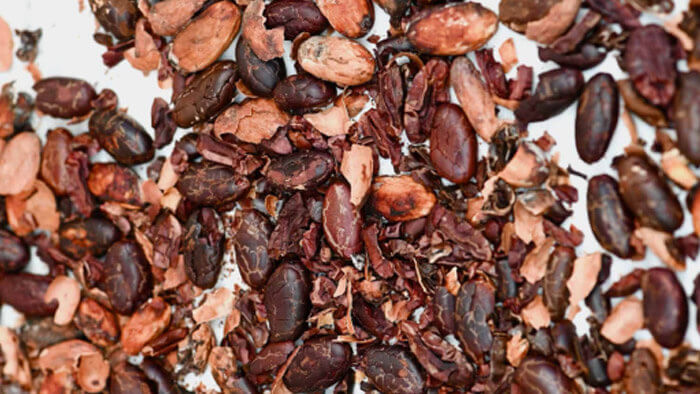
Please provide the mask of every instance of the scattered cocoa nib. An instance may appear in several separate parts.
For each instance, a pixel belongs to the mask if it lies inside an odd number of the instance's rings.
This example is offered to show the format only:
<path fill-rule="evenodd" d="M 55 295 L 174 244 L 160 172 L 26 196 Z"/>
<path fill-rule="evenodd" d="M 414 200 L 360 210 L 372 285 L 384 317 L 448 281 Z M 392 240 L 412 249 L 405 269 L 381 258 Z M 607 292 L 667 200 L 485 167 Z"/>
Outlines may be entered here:
<path fill-rule="evenodd" d="M 15 34 L 19 37 L 21 46 L 17 49 L 16 54 L 17 58 L 24 62 L 33 63 L 37 57 L 38 51 L 38 44 L 42 34 L 42 29 L 38 29 L 36 30 L 15 30 Z"/>

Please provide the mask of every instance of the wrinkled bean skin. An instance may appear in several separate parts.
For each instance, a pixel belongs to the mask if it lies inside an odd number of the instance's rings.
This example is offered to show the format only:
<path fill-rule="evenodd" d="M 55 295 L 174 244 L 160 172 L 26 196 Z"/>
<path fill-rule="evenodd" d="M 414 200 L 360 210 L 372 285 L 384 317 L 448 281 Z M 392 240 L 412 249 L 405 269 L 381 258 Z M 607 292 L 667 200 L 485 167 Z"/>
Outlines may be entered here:
<path fill-rule="evenodd" d="M 235 83 L 238 75 L 237 66 L 233 61 L 221 61 L 214 64 L 196 76 L 174 100 L 174 105 L 172 117 L 178 126 L 185 128 L 210 119 L 222 110 L 235 98 L 236 92 Z"/>
<path fill-rule="evenodd" d="M 120 331 L 120 326 L 116 316 L 110 311 L 97 302 L 89 298 L 83 298 L 79 305 L 74 319 L 74 323 L 90 341 L 98 346 L 106 348 L 115 344 L 119 341 Z"/>
<path fill-rule="evenodd" d="M 616 159 L 613 163 L 619 173 L 619 191 L 625 204 L 639 220 L 643 226 L 647 226 L 661 231 L 672 232 L 680 227 L 683 221 L 683 211 L 678 199 L 665 180 L 658 167 L 646 156 L 638 154 L 629 154 Z"/>
<path fill-rule="evenodd" d="M 317 35 L 324 31 L 328 26 L 328 21 L 323 15 L 314 2 L 309 0 L 279 0 L 266 5 L 264 12 L 266 19 L 266 27 L 271 28 L 282 26 L 284 27 L 284 35 L 286 40 L 293 40 L 301 33 L 305 32 L 311 35 Z"/>
<path fill-rule="evenodd" d="M 102 148 L 106 150 L 118 162 L 125 165 L 141 164 L 152 160 L 155 152 L 152 138 L 138 122 L 126 114 L 116 109 L 112 110 L 98 110 L 94 112 L 89 121 L 89 128 L 90 132 L 97 140 Z"/>
<path fill-rule="evenodd" d="M 274 268 L 274 265 L 268 254 L 268 241 L 272 230 L 272 226 L 264 215 L 257 211 L 252 209 L 236 211 L 233 227 L 235 231 L 233 242 L 236 260 L 242 279 L 249 285 L 254 288 L 260 288 L 265 285 Z"/>
<path fill-rule="evenodd" d="M 101 26 L 107 31 L 112 34 L 120 41 L 129 39 L 134 36 L 135 26 L 140 15 L 135 0 L 89 0 L 91 9 Z"/>
<path fill-rule="evenodd" d="M 278 106 L 282 109 L 293 114 L 302 114 L 325 106 L 331 103 L 335 97 L 336 89 L 334 84 L 319 79 L 307 74 L 298 74 L 287 77 L 277 84 L 273 91 L 273 97 Z"/>
<path fill-rule="evenodd" d="M 310 190 L 315 188 L 325 181 L 329 176 L 333 170 L 334 166 L 333 158 L 326 152 L 311 150 L 301 151 L 275 158 L 270 163 L 266 172 L 266 180 L 272 185 L 283 190 L 291 191 L 294 190 Z"/>
<path fill-rule="evenodd" d="M 114 244 L 108 251 L 105 258 L 104 289 L 108 296 L 114 310 L 121 314 L 128 315 L 134 312 L 139 305 L 148 299 L 152 292 L 152 280 L 150 266 L 141 248 L 135 241 L 123 240 Z"/>
<path fill-rule="evenodd" d="M 0 275 L 0 303 L 11 305 L 15 309 L 28 317 L 42 317 L 52 315 L 56 309 L 58 304 L 55 300 L 48 303 L 44 302 L 43 298 L 47 288 L 52 281 L 51 277 L 25 273 Z"/>
<path fill-rule="evenodd" d="M 673 53 L 673 45 L 669 35 L 660 25 L 651 24 L 632 30 L 627 43 L 623 58 L 624 65 L 637 91 L 652 104 L 659 106 L 665 106 L 671 102 L 675 92 L 675 84 L 677 73 L 675 64 L 676 58 Z"/>
<path fill-rule="evenodd" d="M 7 231 L 0 229 L 0 273 L 12 273 L 20 271 L 26 266 L 29 261 L 30 256 L 28 247 L 22 239 Z"/>
<path fill-rule="evenodd" d="M 625 390 L 629 393 L 650 394 L 660 393 L 661 379 L 661 373 L 654 354 L 648 348 L 636 348 L 632 354 L 628 363 L 625 367 L 624 377 L 623 381 Z"/>
<path fill-rule="evenodd" d="M 90 192 L 101 200 L 110 201 L 134 205 L 139 205 L 141 202 L 140 181 L 137 174 L 129 167 L 122 166 L 116 163 L 95 163 L 90 170 L 87 181 L 87 185 Z"/>
<path fill-rule="evenodd" d="M 521 102 L 515 113 L 518 120 L 525 123 L 536 122 L 548 119 L 560 113 L 576 100 L 584 84 L 583 76 L 580 70 L 568 68 L 560 68 L 543 73 L 539 75 L 539 81 L 534 94 Z"/>
<path fill-rule="evenodd" d="M 674 272 L 667 268 L 656 267 L 648 270 L 642 279 L 643 301 L 645 320 L 645 325 L 659 344 L 667 348 L 674 348 L 680 345 L 684 339 L 688 324 L 688 305 L 686 295 Z"/>
<path fill-rule="evenodd" d="M 36 92 L 35 102 L 36 108 L 44 113 L 54 117 L 68 119 L 81 117 L 87 115 L 92 109 L 91 102 L 96 96 L 96 92 L 90 84 L 83 80 L 64 77 L 54 77 L 39 80 L 33 87 Z"/>
<path fill-rule="evenodd" d="M 624 204 L 618 190 L 618 184 L 615 179 L 607 175 L 598 175 L 590 179 L 587 192 L 587 202 L 588 218 L 593 234 L 604 249 L 622 258 L 629 258 L 635 253 L 630 243 L 631 237 L 635 229 L 634 220 Z"/>
<path fill-rule="evenodd" d="M 221 230 L 222 226 L 221 220 L 216 211 L 210 208 L 203 208 L 192 213 L 188 219 L 184 229 L 182 250 L 184 255 L 185 265 L 185 271 L 189 279 L 200 288 L 211 288 L 216 284 L 222 264 L 224 242 L 225 238 Z"/>
<path fill-rule="evenodd" d="M 455 327 L 455 315 L 454 317 L 455 310 L 456 298 L 443 286 L 436 288 L 435 294 L 433 300 L 433 312 L 435 316 L 434 324 L 436 325 L 443 335 L 446 335 L 454 333 Z"/>
<path fill-rule="evenodd" d="M 489 280 L 482 278 L 475 278 L 462 285 L 456 298 L 455 319 L 455 327 L 456 335 L 465 351 L 474 361 L 481 362 L 490 349 L 493 341 L 493 336 L 488 323 L 490 316 L 494 311 L 495 301 L 495 287 Z"/>
<path fill-rule="evenodd" d="M 465 183 L 476 173 L 478 145 L 475 132 L 461 108 L 457 105 L 449 103 L 439 105 L 435 112 L 430 130 L 430 157 L 437 173 L 455 183 Z"/>
<path fill-rule="evenodd" d="M 396 346 L 389 346 L 379 345 L 371 348 L 366 351 L 363 359 L 363 363 L 365 367 L 364 371 L 370 381 L 380 392 L 396 394 L 415 394 L 422 393 L 425 382 L 420 370 L 412 355 L 404 348 Z"/>
<path fill-rule="evenodd" d="M 180 394 L 182 391 L 176 382 L 171 373 L 166 370 L 157 359 L 148 357 L 143 360 L 140 366 L 146 376 L 156 387 L 155 391 L 159 394 Z"/>
<path fill-rule="evenodd" d="M 304 330 L 305 323 L 311 308 L 310 295 L 311 284 L 307 273 L 300 265 L 284 263 L 273 272 L 265 288 L 264 303 L 270 328 L 270 341 L 275 342 L 289 340 L 294 340 L 300 336 Z"/>
<path fill-rule="evenodd" d="M 577 151 L 582 160 L 588 163 L 593 163 L 599 160 L 604 156 L 616 127 L 619 113 L 619 95 L 616 82 L 610 74 L 600 73 L 587 82 L 580 97 L 577 111 L 575 129 L 576 145 Z"/>
<path fill-rule="evenodd" d="M 152 383 L 141 369 L 136 366 L 132 365 L 125 361 L 121 361 L 116 365 L 111 368 L 109 392 L 111 394 L 150 394 L 155 392 L 151 387 Z"/>
<path fill-rule="evenodd" d="M 544 302 L 551 316 L 552 320 L 557 321 L 562 319 L 568 306 L 569 292 L 567 285 L 567 281 L 573 272 L 573 263 L 576 257 L 575 252 L 572 248 L 563 246 L 557 246 L 551 254 L 547 264 L 546 271 L 543 281 L 543 295 Z"/>
<path fill-rule="evenodd" d="M 176 185 L 177 189 L 191 202 L 197 205 L 206 206 L 222 206 L 232 203 L 242 196 L 250 186 L 248 179 L 236 174 L 232 167 L 207 161 L 203 161 L 198 163 L 191 163 L 181 175 Z"/>
<path fill-rule="evenodd" d="M 109 220 L 101 217 L 92 217 L 84 219 L 78 219 L 68 222 L 63 223 L 59 229 L 58 233 L 59 237 L 59 246 L 62 251 L 74 259 L 79 259 L 83 257 L 88 253 L 97 257 L 102 256 L 112 244 L 116 242 L 121 237 L 121 233 L 117 227 Z"/>
<path fill-rule="evenodd" d="M 574 380 L 565 375 L 559 366 L 539 356 L 529 356 L 523 360 L 516 370 L 513 376 L 514 383 L 517 384 L 520 393 L 527 394 L 564 394 L 581 393 L 581 390 Z"/>
<path fill-rule="evenodd" d="M 322 220 L 324 232 L 327 241 L 334 251 L 347 260 L 353 255 L 361 252 L 363 245 L 361 237 L 362 221 L 359 213 L 356 208 L 352 205 L 350 188 L 345 182 L 336 182 L 329 187 L 323 202 L 323 216 Z"/>
<path fill-rule="evenodd" d="M 288 367 L 283 379 L 287 388 L 293 392 L 311 392 L 325 389 L 336 383 L 343 378 L 350 368 L 352 351 L 349 345 L 345 343 L 334 342 L 333 337 L 322 337 L 309 340 L 305 342 Z"/>
<path fill-rule="evenodd" d="M 285 64 L 281 58 L 276 58 L 266 62 L 257 57 L 246 40 L 242 38 L 238 40 L 235 52 L 236 62 L 238 64 L 240 77 L 244 84 L 249 89 L 255 94 L 262 97 L 270 97 L 275 87 L 279 81 L 285 78 L 286 74 Z"/>
<path fill-rule="evenodd" d="M 676 123 L 676 127 L 678 139 L 678 148 L 689 161 L 696 165 L 700 165 L 700 100 L 696 99 L 700 96 L 700 72 L 696 71 L 691 71 L 680 76 L 679 90 L 676 94 L 673 106 L 673 117 Z"/>

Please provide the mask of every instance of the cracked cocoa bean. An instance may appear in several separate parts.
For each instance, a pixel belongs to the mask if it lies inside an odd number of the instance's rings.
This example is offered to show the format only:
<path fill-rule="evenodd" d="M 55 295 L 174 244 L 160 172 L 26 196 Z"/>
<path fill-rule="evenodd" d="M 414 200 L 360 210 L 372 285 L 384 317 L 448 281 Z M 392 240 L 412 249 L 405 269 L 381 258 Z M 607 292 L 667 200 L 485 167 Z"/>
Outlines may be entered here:
<path fill-rule="evenodd" d="M 311 303 L 309 297 L 311 286 L 307 272 L 299 265 L 288 263 L 284 263 L 275 270 L 265 286 L 264 301 L 265 308 L 270 328 L 270 341 L 274 342 L 297 339 L 302 333 L 309 313 L 311 309 Z"/>
<path fill-rule="evenodd" d="M 324 182 L 329 176 L 334 168 L 334 162 L 332 157 L 327 153 L 321 151 L 311 150 L 306 150 L 278 157 L 272 160 L 269 165 L 265 174 L 267 180 L 272 185 L 280 189 L 289 191 L 298 190 L 310 190 L 315 188 Z"/>
<path fill-rule="evenodd" d="M 119 164 L 130 165 L 141 164 L 149 161 L 153 159 L 155 151 L 152 138 L 138 122 L 120 110 L 115 109 L 113 110 L 96 110 L 92 115 L 89 122 L 89 128 L 90 132 L 97 140 L 102 148 L 106 150 Z"/>
<path fill-rule="evenodd" d="M 369 380 L 380 392 L 402 394 L 414 394 L 423 392 L 425 381 L 419 366 L 409 351 L 404 348 L 397 346 L 391 346 L 379 345 L 372 347 L 365 352 L 363 359 L 364 371 Z"/>
<path fill-rule="evenodd" d="M 117 227 L 109 220 L 101 217 L 91 217 L 84 219 L 78 219 L 68 222 L 62 223 L 58 231 L 59 241 L 59 246 L 62 251 L 74 259 L 79 259 L 83 257 L 88 253 L 96 257 L 102 256 L 112 244 L 119 240 L 121 233 Z"/>
<path fill-rule="evenodd" d="M 145 301 L 149 298 L 152 292 L 152 280 L 150 266 L 142 249 L 134 240 L 123 240 L 114 244 L 108 251 L 105 258 L 103 286 L 115 311 L 121 314 L 130 315 Z"/>
<path fill-rule="evenodd" d="M 239 268 L 243 280 L 249 285 L 254 288 L 259 288 L 263 287 L 272 273 L 274 265 L 268 253 L 268 242 L 272 229 L 271 225 L 265 216 L 259 212 L 251 209 L 246 210 L 240 210 L 236 212 L 233 226 L 235 233 L 232 241 L 235 253 L 236 262 Z"/>
<path fill-rule="evenodd" d="M 178 126 L 186 128 L 198 123 L 209 120 L 229 105 L 236 94 L 235 83 L 238 75 L 237 66 L 233 61 L 221 61 L 214 64 L 196 76 L 174 100 L 174 107 L 171 116 Z"/>
<path fill-rule="evenodd" d="M 217 207 L 233 203 L 245 193 L 250 185 L 248 179 L 237 174 L 231 167 L 207 161 L 203 161 L 196 163 L 191 163 L 181 175 L 176 185 L 180 193 L 189 201 L 197 205 Z"/>
<path fill-rule="evenodd" d="M 211 288 L 216 284 L 222 264 L 224 242 L 223 225 L 219 216 L 213 208 L 203 208 L 192 213 L 185 225 L 182 247 L 185 263 L 185 271 L 189 279 L 197 286 L 203 288 Z"/>

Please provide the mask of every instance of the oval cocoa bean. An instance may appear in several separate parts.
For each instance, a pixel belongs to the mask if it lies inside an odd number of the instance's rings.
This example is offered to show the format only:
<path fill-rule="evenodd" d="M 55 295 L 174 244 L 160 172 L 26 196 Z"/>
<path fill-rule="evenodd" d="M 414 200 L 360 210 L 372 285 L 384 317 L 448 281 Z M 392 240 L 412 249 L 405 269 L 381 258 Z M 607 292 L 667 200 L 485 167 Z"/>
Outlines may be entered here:
<path fill-rule="evenodd" d="M 240 210 L 236 212 L 233 226 L 235 233 L 233 240 L 236 261 L 243 280 L 249 285 L 254 288 L 260 288 L 265 285 L 274 268 L 274 265 L 268 253 L 268 242 L 272 229 L 271 225 L 265 216 L 257 211 L 251 209 L 247 210 Z"/>
<path fill-rule="evenodd" d="M 210 119 L 221 111 L 232 101 L 236 94 L 235 83 L 238 75 L 237 66 L 233 61 L 221 61 L 214 64 L 196 76 L 174 100 L 174 107 L 171 116 L 178 126 L 185 128 Z"/>
<path fill-rule="evenodd" d="M 334 168 L 334 162 L 332 157 L 328 153 L 312 150 L 300 151 L 273 159 L 270 163 L 265 174 L 267 180 L 271 185 L 284 190 L 307 190 L 314 189 L 326 180 L 330 175 Z"/>
<path fill-rule="evenodd" d="M 350 38 L 357 38 L 365 35 L 372 27 L 374 23 L 374 12 L 373 3 L 368 0 L 346 0 L 342 1 L 328 0 L 316 0 L 317 5 L 321 12 L 327 19 L 331 26 L 339 33 Z"/>
<path fill-rule="evenodd" d="M 624 66 L 637 91 L 653 105 L 666 106 L 673 99 L 677 74 L 676 67 L 676 58 L 673 52 L 674 45 L 669 34 L 660 26 L 655 24 L 651 24 L 632 30 L 627 42 L 623 57 Z"/>
<path fill-rule="evenodd" d="M 0 274 L 5 273 L 12 273 L 20 271 L 26 266 L 29 261 L 30 256 L 28 247 L 22 239 L 7 231 L 0 229 Z"/>
<path fill-rule="evenodd" d="M 491 348 L 493 337 L 488 321 L 494 311 L 495 301 L 495 286 L 488 280 L 479 277 L 471 280 L 462 285 L 456 298 L 455 319 L 455 327 L 456 335 L 465 351 L 471 358 L 479 363 L 483 362 L 485 356 Z"/>
<path fill-rule="evenodd" d="M 422 393 L 424 389 L 425 381 L 420 369 L 410 352 L 403 348 L 398 346 L 388 346 L 381 345 L 374 346 L 367 350 L 363 357 L 364 371 L 370 381 L 380 392 L 398 394 L 413 394 Z"/>
<path fill-rule="evenodd" d="M 441 286 L 441 287 L 436 288 L 432 306 L 435 319 L 434 323 L 443 335 L 453 334 L 455 330 L 455 311 L 456 297 L 449 292 L 446 288 Z"/>
<path fill-rule="evenodd" d="M 576 117 L 575 129 L 576 147 L 580 158 L 588 163 L 593 163 L 599 160 L 604 156 L 616 127 L 619 113 L 619 95 L 616 82 L 609 73 L 599 73 L 587 82 L 580 97 Z"/>
<path fill-rule="evenodd" d="M 73 186 L 70 172 L 66 164 L 66 160 L 70 154 L 73 137 L 69 131 L 63 128 L 57 128 L 48 131 L 44 148 L 41 154 L 41 163 L 40 174 L 42 178 L 57 196 L 66 195 Z"/>
<path fill-rule="evenodd" d="M 121 111 L 116 109 L 112 110 L 96 110 L 90 118 L 89 123 L 89 128 L 90 132 L 97 140 L 102 148 L 112 155 L 117 162 L 127 165 L 141 164 L 150 161 L 154 156 L 155 151 L 152 138 L 137 121 Z"/>
<path fill-rule="evenodd" d="M 85 116 L 92 110 L 91 102 L 96 96 L 96 92 L 90 84 L 83 80 L 73 78 L 61 77 L 53 77 L 39 80 L 33 87 L 36 92 L 35 102 L 36 108 L 44 113 L 54 117 L 69 119 Z"/>
<path fill-rule="evenodd" d="M 570 104 L 574 102 L 579 95 L 584 83 L 583 75 L 580 70 L 568 68 L 561 68 L 542 73 L 538 76 L 539 80 L 535 93 L 521 102 L 519 106 L 514 112 L 519 121 L 526 123 L 537 122 L 550 118 L 564 111 Z"/>
<path fill-rule="evenodd" d="M 58 232 L 59 240 L 59 246 L 62 251 L 74 259 L 80 259 L 88 253 L 96 257 L 103 255 L 111 245 L 121 238 L 121 233 L 117 227 L 109 220 L 101 217 L 90 217 L 85 219 L 78 219 L 68 222 L 63 223 L 60 227 Z"/>
<path fill-rule="evenodd" d="M 363 84 L 371 80 L 374 74 L 375 62 L 371 53 L 362 45 L 350 39 L 333 36 L 315 36 L 306 40 L 298 47 L 297 60 L 301 68 L 318 78 L 335 83 L 341 86 L 350 86 Z"/>
<path fill-rule="evenodd" d="M 97 302 L 89 298 L 83 298 L 78 307 L 74 320 L 76 327 L 93 343 L 104 348 L 114 345 L 118 342 L 120 334 L 120 326 L 116 316 L 110 311 Z"/>
<path fill-rule="evenodd" d="M 328 22 L 314 2 L 309 0 L 279 0 L 266 5 L 264 12 L 266 19 L 265 26 L 270 29 L 280 26 L 284 26 L 284 35 L 286 40 L 292 40 L 297 37 L 300 33 L 308 33 L 311 35 L 316 35 L 324 31 L 328 27 Z"/>
<path fill-rule="evenodd" d="M 235 171 L 231 167 L 207 161 L 203 161 L 198 163 L 191 163 L 181 175 L 176 185 L 179 192 L 191 202 L 198 205 L 207 206 L 223 206 L 234 202 L 246 192 L 250 185 L 249 181 L 244 177 L 237 175 Z"/>
<path fill-rule="evenodd" d="M 613 163 L 619 173 L 619 186 L 620 194 L 626 205 L 639 220 L 643 226 L 651 227 L 661 231 L 672 232 L 680 227 L 683 221 L 683 211 L 679 201 L 665 180 L 660 170 L 649 158 L 642 154 L 629 154 L 615 159 Z"/>
<path fill-rule="evenodd" d="M 323 215 L 322 219 L 324 232 L 326 240 L 333 250 L 343 258 L 350 259 L 352 255 L 361 252 L 363 244 L 361 239 L 362 221 L 359 212 L 351 203 L 351 194 L 350 187 L 346 184 L 342 182 L 336 182 L 330 186 L 325 196 L 323 203 Z"/>
<path fill-rule="evenodd" d="M 576 383 L 564 373 L 558 365 L 540 356 L 528 356 L 521 363 L 515 371 L 513 378 L 514 382 L 518 387 L 520 392 L 524 394 L 540 394 L 544 393 L 553 394 L 558 393 L 562 394 L 567 393 L 581 393 L 581 389 Z"/>
<path fill-rule="evenodd" d="M 114 163 L 95 163 L 91 168 L 88 176 L 87 183 L 88 188 L 92 194 L 101 199 L 107 201 L 111 201 L 133 205 L 141 205 L 141 200 L 140 181 L 137 174 L 130 168 Z"/>
<path fill-rule="evenodd" d="M 93 13 L 102 27 L 121 41 L 131 39 L 134 35 L 136 23 L 140 15 L 135 0 L 89 0 L 90 6 Z"/>
<path fill-rule="evenodd" d="M 150 266 L 142 249 L 134 240 L 123 240 L 114 244 L 108 251 L 105 258 L 103 286 L 115 311 L 121 314 L 128 315 L 134 312 L 138 306 L 150 297 L 152 290 L 152 280 Z"/>
<path fill-rule="evenodd" d="M 450 103 L 445 103 L 438 106 L 433 117 L 430 134 L 430 158 L 438 174 L 455 183 L 465 183 L 476 173 L 478 145 L 475 132 L 460 106 Z"/>
<path fill-rule="evenodd" d="M 348 344 L 337 342 L 331 337 L 321 337 L 308 340 L 304 343 L 289 365 L 283 378 L 285 386 L 293 392 L 310 392 L 322 390 L 333 385 L 345 376 L 350 368 L 351 362 L 352 350 Z"/>
<path fill-rule="evenodd" d="M 669 269 L 660 267 L 649 269 L 642 278 L 643 306 L 645 321 L 645 325 L 659 344 L 667 348 L 674 348 L 680 345 L 684 339 L 688 324 L 688 308 L 687 297 L 675 273 Z"/>
<path fill-rule="evenodd" d="M 223 226 L 220 218 L 216 211 L 210 208 L 203 208 L 192 213 L 186 222 L 183 237 L 182 250 L 185 262 L 185 271 L 189 279 L 197 286 L 203 288 L 211 288 L 216 284 L 222 264 L 224 242 L 225 238 L 222 230 Z"/>
<path fill-rule="evenodd" d="M 293 114 L 302 114 L 326 106 L 332 102 L 336 94 L 336 88 L 332 83 L 326 82 L 307 74 L 296 74 L 288 77 L 277 84 L 273 91 L 273 98 L 280 108 Z"/>
<path fill-rule="evenodd" d="M 569 303 L 569 292 L 567 282 L 573 271 L 573 264 L 576 257 L 575 252 L 572 248 L 564 246 L 557 246 L 552 252 L 547 263 L 545 274 L 542 285 L 543 291 L 543 300 L 550 314 L 552 320 L 557 321 L 562 320 Z"/>
<path fill-rule="evenodd" d="M 152 383 L 141 369 L 136 366 L 130 364 L 126 361 L 121 361 L 111 368 L 110 375 L 110 385 L 109 390 L 110 394 L 133 394 L 137 393 L 142 394 L 155 394 L 153 389 L 151 388 Z"/>
<path fill-rule="evenodd" d="M 275 270 L 265 286 L 264 303 L 270 328 L 270 341 L 274 342 L 297 339 L 303 332 L 311 306 L 309 295 L 311 286 L 309 277 L 305 270 L 299 265 L 288 263 L 284 263 Z"/>
<path fill-rule="evenodd" d="M 44 294 L 52 281 L 52 277 L 38 275 L 27 273 L 0 275 L 0 303 L 7 304 L 28 317 L 42 317 L 52 315 L 56 309 L 58 304 L 55 300 L 48 303 L 44 302 Z"/>
<path fill-rule="evenodd" d="M 630 241 L 631 237 L 635 229 L 633 217 L 624 205 L 618 191 L 618 184 L 615 179 L 607 175 L 597 175 L 589 180 L 587 194 L 587 208 L 589 221 L 593 234 L 603 248 L 623 258 L 629 258 L 635 253 Z"/>
<path fill-rule="evenodd" d="M 236 46 L 235 55 L 239 69 L 240 77 L 244 84 L 249 89 L 255 94 L 262 97 L 270 97 L 276 84 L 286 76 L 286 68 L 282 58 L 277 58 L 267 61 L 263 61 L 255 54 L 250 46 L 242 36 L 238 41 Z"/>
<path fill-rule="evenodd" d="M 676 127 L 678 139 L 678 148 L 689 161 L 696 165 L 700 165 L 700 99 L 700 72 L 696 71 L 691 71 L 681 75 L 679 82 L 679 89 L 675 96 L 673 107 L 673 118 L 676 123 Z"/>

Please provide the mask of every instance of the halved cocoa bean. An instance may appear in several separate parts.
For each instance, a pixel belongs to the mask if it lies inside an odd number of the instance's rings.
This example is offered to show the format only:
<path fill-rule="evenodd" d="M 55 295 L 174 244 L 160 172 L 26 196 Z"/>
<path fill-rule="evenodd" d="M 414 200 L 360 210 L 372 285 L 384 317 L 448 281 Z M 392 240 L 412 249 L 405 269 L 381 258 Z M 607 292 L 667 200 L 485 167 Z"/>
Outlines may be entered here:
<path fill-rule="evenodd" d="M 363 244 L 361 238 L 362 221 L 358 211 L 352 204 L 350 198 L 351 196 L 350 187 L 343 182 L 336 182 L 330 186 L 326 193 L 323 204 L 323 227 L 327 242 L 340 256 L 346 259 L 351 258 L 353 254 L 359 253 L 362 249 Z"/>
<path fill-rule="evenodd" d="M 327 19 L 331 26 L 339 33 L 350 38 L 357 38 L 365 35 L 372 27 L 374 23 L 374 9 L 371 0 L 346 0 L 342 1 L 328 0 L 317 0 L 317 5 L 321 12 Z"/>
<path fill-rule="evenodd" d="M 22 132 L 11 138 L 4 147 L 0 145 L 0 195 L 15 195 L 25 191 L 31 190 L 35 183 L 37 175 L 39 171 L 41 148 L 41 144 L 37 134 L 30 132 Z"/>
<path fill-rule="evenodd" d="M 386 218 L 391 221 L 407 221 L 412 220 L 426 216 L 432 209 L 437 200 L 434 194 L 423 185 L 417 182 L 410 175 L 403 175 L 401 176 L 387 176 L 377 177 L 372 187 L 371 203 L 374 208 Z"/>

